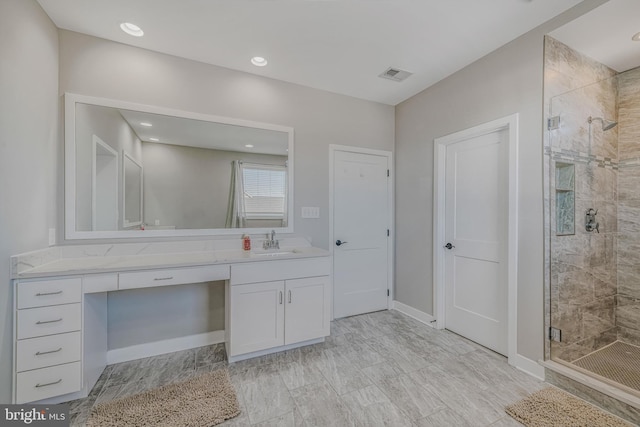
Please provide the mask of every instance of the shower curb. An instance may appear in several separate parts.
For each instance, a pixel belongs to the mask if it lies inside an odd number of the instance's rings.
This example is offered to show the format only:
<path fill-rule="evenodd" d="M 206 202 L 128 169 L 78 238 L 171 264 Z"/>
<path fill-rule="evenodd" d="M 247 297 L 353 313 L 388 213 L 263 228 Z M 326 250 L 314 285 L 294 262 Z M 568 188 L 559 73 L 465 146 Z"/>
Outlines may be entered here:
<path fill-rule="evenodd" d="M 545 369 L 545 381 L 577 396 L 609 412 L 637 425 L 640 425 L 640 397 L 634 395 L 620 390 L 609 384 L 577 371 L 569 367 L 557 362 L 548 360 L 539 362 Z"/>

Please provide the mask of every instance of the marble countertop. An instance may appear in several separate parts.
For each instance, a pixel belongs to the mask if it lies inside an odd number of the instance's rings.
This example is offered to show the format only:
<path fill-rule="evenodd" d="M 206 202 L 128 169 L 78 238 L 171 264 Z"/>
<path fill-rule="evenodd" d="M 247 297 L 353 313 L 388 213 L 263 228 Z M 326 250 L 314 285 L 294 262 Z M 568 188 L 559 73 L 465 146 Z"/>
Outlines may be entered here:
<path fill-rule="evenodd" d="M 282 260 L 330 256 L 329 251 L 311 246 L 301 247 L 285 247 L 274 250 L 255 250 L 251 251 L 233 250 L 219 250 L 132 255 L 102 256 L 83 256 L 67 258 L 58 258 L 30 268 L 21 269 L 13 278 L 19 279 L 70 275 L 91 274 L 164 268 L 172 268 L 253 262 L 267 262 L 277 260 Z"/>

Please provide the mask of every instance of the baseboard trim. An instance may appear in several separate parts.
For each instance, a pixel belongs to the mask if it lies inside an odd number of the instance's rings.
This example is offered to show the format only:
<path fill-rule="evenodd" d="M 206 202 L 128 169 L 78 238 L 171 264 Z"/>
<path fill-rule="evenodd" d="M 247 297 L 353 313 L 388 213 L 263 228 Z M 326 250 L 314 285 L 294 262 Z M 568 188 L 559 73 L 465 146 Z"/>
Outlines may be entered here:
<path fill-rule="evenodd" d="M 392 304 L 391 308 L 396 310 L 425 324 L 431 327 L 435 328 L 435 323 L 436 319 L 432 315 L 428 314 L 395 300 L 394 300 Z"/>
<path fill-rule="evenodd" d="M 107 350 L 107 364 L 109 365 L 173 352 L 225 342 L 225 330 L 208 332 L 148 343 L 146 343 L 122 348 Z"/>
<path fill-rule="evenodd" d="M 229 357 L 228 358 L 229 363 L 232 363 L 252 358 L 274 353 L 309 345 L 320 343 L 325 341 L 325 337 L 318 338 L 296 343 L 262 350 Z M 230 354 L 229 352 L 226 354 Z"/>
<path fill-rule="evenodd" d="M 525 357 L 517 353 L 513 364 L 509 359 L 510 364 L 516 368 L 534 377 L 543 381 L 545 380 L 545 368 L 535 361 Z"/>

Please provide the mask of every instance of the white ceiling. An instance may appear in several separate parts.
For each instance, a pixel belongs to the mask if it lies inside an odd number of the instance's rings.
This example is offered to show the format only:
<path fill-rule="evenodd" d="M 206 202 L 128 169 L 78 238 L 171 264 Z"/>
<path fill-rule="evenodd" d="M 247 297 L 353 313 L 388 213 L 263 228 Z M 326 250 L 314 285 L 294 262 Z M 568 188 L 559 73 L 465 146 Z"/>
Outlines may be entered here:
<path fill-rule="evenodd" d="M 118 109 L 120 113 L 142 141 L 154 143 L 149 138 L 155 138 L 159 139 L 158 143 L 229 151 L 268 154 L 287 156 L 288 140 L 288 134 L 283 132 L 242 126 L 161 115 L 137 111 Z M 150 123 L 152 127 L 141 126 L 142 122 Z M 253 147 L 246 147 L 246 145 L 253 145 Z"/>
<path fill-rule="evenodd" d="M 578 0 L 243 0 L 37 0 L 58 27 L 186 58 L 355 97 L 394 105 L 408 98 L 580 2 Z M 412 76 L 400 83 L 376 77 L 390 66 L 413 72 Z M 123 22 L 133 22 L 145 31 L 144 37 L 136 38 L 123 33 L 118 26 Z M 266 67 L 256 68 L 249 61 L 252 56 L 263 56 L 270 62 Z"/>
<path fill-rule="evenodd" d="M 632 36 L 640 31 L 640 0 L 610 0 L 610 1 L 556 30 L 550 33 L 551 36 L 574 49 L 620 72 L 640 66 L 640 42 L 631 40 Z"/>

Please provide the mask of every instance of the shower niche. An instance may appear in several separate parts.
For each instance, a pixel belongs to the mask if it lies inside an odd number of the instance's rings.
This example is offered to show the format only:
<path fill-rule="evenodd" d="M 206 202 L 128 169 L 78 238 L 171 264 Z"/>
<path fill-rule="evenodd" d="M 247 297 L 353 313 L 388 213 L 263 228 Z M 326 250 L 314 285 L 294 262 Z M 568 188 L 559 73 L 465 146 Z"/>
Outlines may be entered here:
<path fill-rule="evenodd" d="M 555 195 L 556 217 L 556 236 L 575 235 L 575 165 L 568 163 L 556 162 L 555 167 Z"/>

